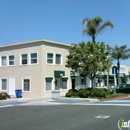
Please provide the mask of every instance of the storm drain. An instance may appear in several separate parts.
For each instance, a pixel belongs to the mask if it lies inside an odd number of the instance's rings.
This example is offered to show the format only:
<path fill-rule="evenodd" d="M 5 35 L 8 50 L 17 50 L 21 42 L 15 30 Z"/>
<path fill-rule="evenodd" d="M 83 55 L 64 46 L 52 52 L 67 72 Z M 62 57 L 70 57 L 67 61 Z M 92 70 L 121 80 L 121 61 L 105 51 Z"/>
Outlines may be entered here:
<path fill-rule="evenodd" d="M 107 115 L 99 115 L 94 118 L 104 118 L 105 119 L 111 117 Z"/>

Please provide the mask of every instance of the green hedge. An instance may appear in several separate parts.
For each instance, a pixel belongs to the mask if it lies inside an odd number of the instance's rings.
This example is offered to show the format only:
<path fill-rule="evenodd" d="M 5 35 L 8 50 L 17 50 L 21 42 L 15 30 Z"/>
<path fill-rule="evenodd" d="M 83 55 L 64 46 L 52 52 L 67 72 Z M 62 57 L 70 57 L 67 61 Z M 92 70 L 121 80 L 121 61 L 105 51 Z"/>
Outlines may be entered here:
<path fill-rule="evenodd" d="M 103 88 L 92 88 L 94 89 L 90 88 L 86 88 L 88 89 L 73 90 L 71 89 L 66 93 L 66 97 L 77 97 L 86 98 L 90 97 L 97 98 L 103 98 L 107 97 L 107 95 L 111 94 L 110 90 Z"/>
<path fill-rule="evenodd" d="M 6 93 L 0 93 L 0 100 L 7 100 L 5 99 L 10 98 L 10 96 Z"/>

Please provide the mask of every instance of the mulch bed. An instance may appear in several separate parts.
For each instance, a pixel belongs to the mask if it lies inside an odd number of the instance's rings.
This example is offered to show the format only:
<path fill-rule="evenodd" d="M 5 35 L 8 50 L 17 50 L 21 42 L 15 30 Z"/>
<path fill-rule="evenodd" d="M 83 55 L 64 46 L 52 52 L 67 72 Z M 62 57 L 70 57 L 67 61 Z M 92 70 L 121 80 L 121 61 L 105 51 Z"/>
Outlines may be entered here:
<path fill-rule="evenodd" d="M 109 98 L 104 98 L 98 99 L 101 101 L 105 101 L 117 99 L 122 98 L 128 97 L 130 95 L 122 95 L 124 96 L 120 96 Z"/>

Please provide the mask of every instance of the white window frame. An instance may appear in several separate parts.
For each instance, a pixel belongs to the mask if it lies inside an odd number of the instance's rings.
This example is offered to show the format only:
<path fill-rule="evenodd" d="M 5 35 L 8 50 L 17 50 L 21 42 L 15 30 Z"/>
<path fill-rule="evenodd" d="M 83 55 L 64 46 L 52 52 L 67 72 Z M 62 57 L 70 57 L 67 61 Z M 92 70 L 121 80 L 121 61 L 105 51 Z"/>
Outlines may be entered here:
<path fill-rule="evenodd" d="M 38 52 L 30 52 L 29 55 L 29 65 L 34 65 L 38 64 Z M 37 63 L 31 63 L 31 54 L 32 54 L 35 53 L 37 54 Z M 34 59 L 34 58 L 33 57 L 33 59 Z M 36 59 L 36 58 L 35 57 L 35 59 Z"/>
<path fill-rule="evenodd" d="M 15 55 L 13 54 L 10 54 L 10 55 L 9 54 L 7 58 L 8 66 L 15 66 Z M 9 61 L 9 56 L 13 56 L 14 56 L 14 60 L 10 60 L 13 61 L 14 61 L 14 65 L 10 65 L 9 63 L 10 59 Z"/>
<path fill-rule="evenodd" d="M 20 56 L 20 65 L 25 66 L 23 65 L 28 65 L 29 63 L 29 59 L 28 61 L 29 58 L 28 53 L 21 53 Z M 22 55 L 23 55 L 26 54 L 27 56 L 27 64 L 22 64 Z"/>
<path fill-rule="evenodd" d="M 31 92 L 31 78 L 22 78 L 22 92 L 28 92 L 26 93 Z M 30 90 L 28 91 L 24 91 L 24 80 L 29 80 L 30 82 Z"/>
<path fill-rule="evenodd" d="M 1 67 L 6 67 L 8 64 L 8 60 L 7 55 L 4 55 L 0 56 L 0 65 Z M 6 65 L 4 66 L 2 64 L 2 57 L 6 57 Z"/>
<path fill-rule="evenodd" d="M 54 56 L 55 58 L 54 53 L 52 52 L 47 52 L 46 55 L 46 63 L 50 65 L 54 65 L 54 58 L 55 60 Z M 53 59 L 51 58 L 53 62 L 51 63 L 49 63 L 47 62 L 48 58 L 48 53 L 49 53 L 53 54 Z M 50 59 L 50 58 L 49 57 L 49 59 Z"/>
<path fill-rule="evenodd" d="M 52 92 L 50 91 L 54 90 L 54 84 L 53 86 L 54 81 L 54 77 L 53 77 L 52 82 L 52 87 L 51 85 L 52 89 L 50 90 L 46 90 L 46 78 L 52 77 L 52 76 L 48 76 L 46 77 L 45 76 L 44 82 L 45 80 L 44 87 L 45 85 L 44 90 L 46 92 Z"/>
<path fill-rule="evenodd" d="M 0 90 L 3 91 L 7 91 L 8 89 L 8 79 L 6 78 L 1 78 L 0 81 Z M 2 80 L 5 79 L 6 79 L 7 83 L 6 90 L 2 90 Z"/>
<path fill-rule="evenodd" d="M 47 51 L 46 54 L 46 64 L 51 65 L 62 65 L 63 59 L 63 54 L 61 53 L 56 53 L 49 51 Z M 47 60 L 48 59 L 47 54 L 49 53 L 53 54 L 53 63 L 48 63 Z M 61 63 L 60 64 L 56 64 L 56 54 L 61 55 Z"/>

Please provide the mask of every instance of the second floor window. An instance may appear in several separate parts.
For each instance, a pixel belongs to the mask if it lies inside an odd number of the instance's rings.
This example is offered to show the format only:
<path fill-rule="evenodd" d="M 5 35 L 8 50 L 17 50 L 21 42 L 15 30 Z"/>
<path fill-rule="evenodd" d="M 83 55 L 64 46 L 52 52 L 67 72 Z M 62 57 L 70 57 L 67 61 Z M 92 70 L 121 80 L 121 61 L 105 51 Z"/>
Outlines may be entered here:
<path fill-rule="evenodd" d="M 14 55 L 10 55 L 9 58 L 9 65 L 11 65 L 9 66 L 14 65 Z"/>
<path fill-rule="evenodd" d="M 52 64 L 53 64 L 53 57 L 54 59 L 53 53 L 47 53 L 47 63 Z"/>
<path fill-rule="evenodd" d="M 2 56 L 1 59 L 1 64 L 2 66 L 6 66 L 7 64 L 7 57 L 6 56 Z"/>
<path fill-rule="evenodd" d="M 22 65 L 27 64 L 28 64 L 28 55 L 26 54 L 21 54 L 21 63 Z"/>
<path fill-rule="evenodd" d="M 36 64 L 37 62 L 37 53 L 30 53 L 30 63 L 32 64 Z"/>
<path fill-rule="evenodd" d="M 47 64 L 60 65 L 61 65 L 62 59 L 62 55 L 61 54 L 51 53 L 47 53 Z"/>
<path fill-rule="evenodd" d="M 55 61 L 56 59 L 55 64 L 59 64 L 60 66 L 61 62 L 61 54 L 56 54 L 56 56 Z"/>

